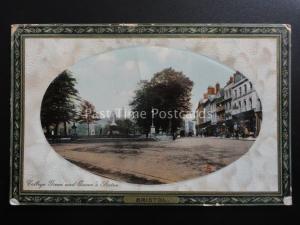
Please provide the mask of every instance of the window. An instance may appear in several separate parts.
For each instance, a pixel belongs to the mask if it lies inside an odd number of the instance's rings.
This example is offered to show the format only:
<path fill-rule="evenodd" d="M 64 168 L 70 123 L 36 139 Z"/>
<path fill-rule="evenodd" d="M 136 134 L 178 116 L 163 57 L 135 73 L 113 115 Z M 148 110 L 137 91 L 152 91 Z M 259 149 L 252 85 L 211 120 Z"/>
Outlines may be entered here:
<path fill-rule="evenodd" d="M 245 95 L 247 92 L 247 85 L 245 83 L 244 88 L 245 93 L 244 91 Z"/>
<path fill-rule="evenodd" d="M 240 97 L 242 94 L 242 89 L 243 88 L 239 87 L 239 91 Z"/>
<path fill-rule="evenodd" d="M 241 101 L 239 101 L 239 108 L 241 112 Z"/>
<path fill-rule="evenodd" d="M 253 87 L 252 88 L 252 84 L 253 83 L 249 82 L 250 88 L 251 91 Z"/>
<path fill-rule="evenodd" d="M 252 98 L 250 96 L 249 101 L 250 105 L 250 109 L 252 109 Z"/>
<path fill-rule="evenodd" d="M 257 108 L 258 106 L 257 111 L 261 111 L 262 109 L 261 100 L 259 99 L 257 99 L 258 103 L 258 104 Z"/>
<path fill-rule="evenodd" d="M 235 90 L 235 98 L 237 98 L 237 90 Z"/>
<path fill-rule="evenodd" d="M 247 104 L 245 99 L 244 102 L 244 110 L 247 111 Z"/>

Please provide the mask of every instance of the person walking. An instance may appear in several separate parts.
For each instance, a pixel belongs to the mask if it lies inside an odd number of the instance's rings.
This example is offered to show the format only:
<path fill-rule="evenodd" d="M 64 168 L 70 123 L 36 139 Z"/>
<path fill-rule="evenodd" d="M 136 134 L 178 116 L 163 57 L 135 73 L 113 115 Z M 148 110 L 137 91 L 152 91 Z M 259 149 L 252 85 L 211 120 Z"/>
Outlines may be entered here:
<path fill-rule="evenodd" d="M 248 137 L 249 136 L 249 132 L 247 127 L 245 125 L 244 130 L 244 138 Z"/>
<path fill-rule="evenodd" d="M 236 123 L 234 123 L 234 134 L 237 140 L 239 137 L 239 133 L 238 130 L 239 132 L 238 125 L 237 123 Z"/>

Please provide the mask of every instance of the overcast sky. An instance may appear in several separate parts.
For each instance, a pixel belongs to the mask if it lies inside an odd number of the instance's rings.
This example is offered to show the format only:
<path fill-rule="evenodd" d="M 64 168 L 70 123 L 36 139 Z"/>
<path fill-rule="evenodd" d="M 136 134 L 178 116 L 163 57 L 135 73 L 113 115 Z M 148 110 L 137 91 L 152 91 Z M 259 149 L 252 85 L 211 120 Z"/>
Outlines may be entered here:
<path fill-rule="evenodd" d="M 200 99 L 206 90 L 208 85 L 214 85 L 218 81 L 223 87 L 234 71 L 226 66 L 212 60 L 204 56 L 187 51 L 173 49 L 162 47 L 145 47 L 141 46 L 121 49 L 116 50 L 90 57 L 80 61 L 69 69 L 74 75 L 78 82 L 76 86 L 81 97 L 91 102 L 95 105 L 97 111 L 106 110 L 112 110 L 122 108 L 129 108 L 128 105 L 132 98 L 138 82 L 142 79 L 150 80 L 154 73 L 158 72 L 166 68 L 171 67 L 177 71 L 181 71 L 195 83 L 192 92 L 192 110 L 195 110 Z"/>

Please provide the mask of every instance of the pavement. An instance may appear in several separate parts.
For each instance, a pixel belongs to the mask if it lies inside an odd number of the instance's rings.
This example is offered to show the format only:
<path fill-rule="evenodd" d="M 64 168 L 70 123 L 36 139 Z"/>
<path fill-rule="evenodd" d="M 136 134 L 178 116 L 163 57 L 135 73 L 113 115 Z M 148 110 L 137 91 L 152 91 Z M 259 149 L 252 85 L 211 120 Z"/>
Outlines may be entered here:
<path fill-rule="evenodd" d="M 239 137 L 238 139 L 235 137 L 225 138 L 227 137 L 218 137 L 220 136 L 216 137 L 214 136 L 210 136 L 208 137 L 204 137 L 207 138 L 222 139 L 236 140 L 247 141 L 254 141 L 257 139 L 253 137 L 249 137 L 245 138 Z"/>
<path fill-rule="evenodd" d="M 95 174 L 112 179 L 130 183 L 145 184 L 159 184 L 176 182 L 193 178 L 211 173 L 228 165 L 238 159 L 249 150 L 254 141 L 246 141 L 242 140 L 212 137 L 186 137 L 170 141 L 127 141 L 117 142 L 113 141 L 100 143 L 69 143 L 51 144 L 57 153 L 78 166 L 83 168 Z"/>

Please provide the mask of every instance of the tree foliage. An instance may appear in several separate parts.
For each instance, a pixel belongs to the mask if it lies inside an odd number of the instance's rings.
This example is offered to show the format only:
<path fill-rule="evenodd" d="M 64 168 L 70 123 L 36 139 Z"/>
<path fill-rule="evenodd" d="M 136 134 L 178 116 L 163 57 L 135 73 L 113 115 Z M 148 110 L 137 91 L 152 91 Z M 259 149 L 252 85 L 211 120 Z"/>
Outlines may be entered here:
<path fill-rule="evenodd" d="M 171 68 L 167 68 L 155 74 L 150 81 L 141 81 L 138 88 L 135 92 L 135 96 L 130 104 L 134 112 L 138 112 L 139 116 L 143 110 L 146 114 L 146 118 L 139 117 L 135 119 L 140 128 L 141 127 L 144 133 L 148 133 L 152 122 L 152 116 L 151 112 L 152 108 L 157 109 L 159 113 L 163 112 L 167 113 L 167 118 L 162 118 L 157 115 L 154 118 L 154 124 L 157 129 L 160 128 L 166 132 L 175 132 L 181 123 L 181 119 L 179 115 L 183 116 L 190 112 L 191 106 L 190 99 L 191 101 L 191 92 L 193 85 L 193 83 L 186 75 Z"/>
<path fill-rule="evenodd" d="M 53 80 L 46 91 L 45 95 L 44 95 L 41 107 L 41 121 L 42 125 L 46 130 L 49 135 L 49 126 L 55 126 L 55 134 L 57 134 L 57 130 L 59 123 L 66 123 L 74 120 L 77 116 L 76 105 L 79 99 L 77 89 L 75 88 L 76 80 L 71 73 L 71 72 L 66 70 L 59 74 L 57 78 Z M 66 132 L 66 125 L 65 130 Z"/>
<path fill-rule="evenodd" d="M 88 126 L 88 135 L 90 135 L 89 127 L 90 123 L 94 122 L 95 121 L 100 120 L 100 118 L 97 112 L 96 111 L 95 107 L 93 104 L 86 100 L 82 100 L 80 106 L 80 112 L 78 117 L 77 120 L 80 123 L 86 123 Z"/>
<path fill-rule="evenodd" d="M 116 119 L 117 128 L 120 133 L 120 134 L 129 135 L 130 133 L 134 133 L 135 125 L 134 127 L 134 122 L 129 119 L 118 119 L 117 121 Z"/>

